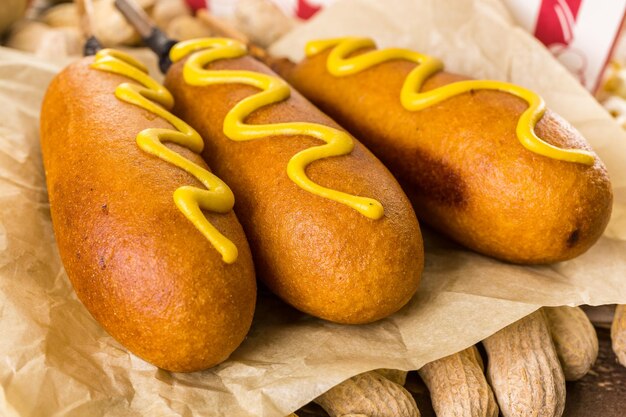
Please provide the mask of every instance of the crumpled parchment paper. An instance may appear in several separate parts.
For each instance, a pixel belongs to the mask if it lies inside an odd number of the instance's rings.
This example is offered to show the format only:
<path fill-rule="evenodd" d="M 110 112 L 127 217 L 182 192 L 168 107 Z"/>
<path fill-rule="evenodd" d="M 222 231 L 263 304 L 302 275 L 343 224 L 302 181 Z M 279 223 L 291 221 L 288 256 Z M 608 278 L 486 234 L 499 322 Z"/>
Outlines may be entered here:
<path fill-rule="evenodd" d="M 469 346 L 544 305 L 626 303 L 626 135 L 579 84 L 535 40 L 514 25 L 503 6 L 495 0 L 386 0 L 342 0 L 277 43 L 272 52 L 298 58 L 305 40 L 318 37 L 354 34 L 373 36 L 381 46 L 407 46 L 441 57 L 449 69 L 470 75 L 514 81 L 540 92 L 550 106 L 581 130 L 607 165 L 615 187 L 614 216 L 605 236 L 588 253 L 572 261 L 546 267 L 521 267 L 504 264 L 468 251 L 426 230 L 426 264 L 421 289 L 408 306 L 392 317 L 370 325 L 344 326 L 318 320 L 293 310 L 268 293 L 261 291 L 255 321 L 248 338 L 226 363 L 207 371 L 190 374 L 173 374 L 157 369 L 130 354 L 99 327 L 75 296 L 61 264 L 52 233 L 38 138 L 38 113 L 45 89 L 60 66 L 0 47 L 0 416 L 175 416 L 179 415 L 284 416 L 351 375 L 381 367 L 409 370 Z"/>

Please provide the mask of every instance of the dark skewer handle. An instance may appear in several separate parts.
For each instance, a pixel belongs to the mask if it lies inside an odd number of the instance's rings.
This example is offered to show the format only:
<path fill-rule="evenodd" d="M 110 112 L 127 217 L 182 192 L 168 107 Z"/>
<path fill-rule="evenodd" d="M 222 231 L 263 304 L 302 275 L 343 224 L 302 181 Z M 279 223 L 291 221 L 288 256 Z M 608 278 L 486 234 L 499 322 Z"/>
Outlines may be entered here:
<path fill-rule="evenodd" d="M 133 27 L 138 31 L 144 42 L 151 50 L 157 54 L 159 61 L 159 68 L 164 73 L 168 70 L 172 63 L 169 57 L 170 49 L 178 42 L 169 38 L 160 30 L 156 26 L 145 12 L 136 4 L 134 0 L 115 0 L 115 5 Z"/>
<path fill-rule="evenodd" d="M 91 0 L 75 0 L 81 30 L 86 39 L 83 49 L 83 56 L 89 56 L 94 55 L 103 48 L 102 44 L 97 39 L 93 31 L 93 5 Z"/>
<path fill-rule="evenodd" d="M 178 42 L 167 37 L 162 31 L 155 27 L 153 27 L 151 34 L 143 39 L 146 45 L 157 54 L 159 61 L 159 68 L 164 75 L 172 64 L 169 54 L 170 49 Z"/>
<path fill-rule="evenodd" d="M 100 43 L 96 37 L 92 35 L 92 36 L 88 37 L 84 45 L 83 50 L 83 55 L 85 56 L 89 56 L 94 55 L 103 48 L 102 44 Z"/>

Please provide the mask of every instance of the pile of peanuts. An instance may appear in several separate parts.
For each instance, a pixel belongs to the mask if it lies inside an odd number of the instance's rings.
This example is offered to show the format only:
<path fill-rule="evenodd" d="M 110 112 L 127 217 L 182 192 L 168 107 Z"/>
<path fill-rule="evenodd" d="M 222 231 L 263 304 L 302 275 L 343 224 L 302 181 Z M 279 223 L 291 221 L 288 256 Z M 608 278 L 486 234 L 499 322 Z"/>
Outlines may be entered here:
<path fill-rule="evenodd" d="M 54 0 L 41 0 L 34 2 L 26 17 L 13 25 L 5 45 L 20 50 L 30 52 L 45 59 L 57 56 L 81 56 L 84 40 L 79 25 L 79 19 L 76 4 L 61 2 Z M 164 28 L 169 36 L 186 39 L 202 36 L 211 36 L 210 31 L 192 15 L 184 0 L 136 0 L 140 5 L 160 27 Z M 93 30 L 100 41 L 107 47 L 120 46 L 137 46 L 141 41 L 139 36 L 114 6 L 114 0 L 93 0 Z"/>
<path fill-rule="evenodd" d="M 488 363 L 486 371 L 479 349 L 475 346 L 427 364 L 417 371 L 429 390 L 434 411 L 438 417 L 497 417 L 500 413 L 505 417 L 521 416 L 560 417 L 564 412 L 566 392 L 565 381 L 577 381 L 589 372 L 598 355 L 598 339 L 592 323 L 580 307 L 545 307 L 499 331 L 482 342 Z M 328 391 L 315 400 L 331 417 L 419 417 L 420 413 L 412 396 L 404 387 L 406 372 L 387 370 L 377 370 L 355 376 Z M 626 366 L 626 307 L 618 305 L 612 327 L 613 348 L 621 364 Z"/>
<path fill-rule="evenodd" d="M 622 127 L 626 129 L 626 67 L 618 61 L 612 61 L 607 71 L 606 80 L 597 93 L 597 98 Z"/>
<path fill-rule="evenodd" d="M 25 16 L 16 22 L 25 11 L 27 0 L 5 0 L 17 3 L 11 10 L 16 12 L 6 16 L 0 15 L 0 31 L 6 29 L 8 33 L 4 44 L 9 47 L 32 53 L 44 59 L 53 59 L 57 57 L 72 57 L 81 55 L 84 41 L 79 25 L 79 20 L 76 5 L 68 0 L 34 0 Z M 238 0 L 234 14 L 227 23 L 247 36 L 258 45 L 263 47 L 267 46 L 292 28 L 296 21 L 286 16 L 275 4 L 268 0 Z M 137 0 L 138 4 L 143 8 L 157 25 L 172 39 L 183 40 L 214 35 L 209 27 L 199 18 L 193 15 L 185 0 Z M 139 35 L 127 22 L 114 5 L 114 0 L 92 0 L 94 16 L 93 22 L 95 35 L 106 47 L 129 46 L 138 46 L 141 41 Z"/>
<path fill-rule="evenodd" d="M 626 37 L 623 32 L 617 42 L 613 51 L 612 60 L 605 72 L 603 79 L 600 83 L 600 86 L 596 93 L 596 97 L 611 114 L 622 127 L 626 129 Z"/>

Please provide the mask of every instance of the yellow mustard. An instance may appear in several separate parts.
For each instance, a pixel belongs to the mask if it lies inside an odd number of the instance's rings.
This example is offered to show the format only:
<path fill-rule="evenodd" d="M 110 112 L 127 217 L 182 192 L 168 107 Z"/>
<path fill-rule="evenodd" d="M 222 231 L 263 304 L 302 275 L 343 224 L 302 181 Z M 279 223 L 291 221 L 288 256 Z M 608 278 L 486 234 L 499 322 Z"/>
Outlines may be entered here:
<path fill-rule="evenodd" d="M 116 50 L 106 49 L 99 51 L 91 68 L 124 76 L 139 84 L 123 83 L 115 89 L 115 96 L 122 101 L 138 106 L 166 120 L 177 130 L 152 128 L 141 131 L 136 138 L 137 144 L 142 150 L 184 170 L 199 180 L 207 189 L 203 189 L 192 186 L 183 186 L 175 190 L 173 196 L 175 204 L 186 217 L 209 241 L 222 257 L 223 261 L 230 264 L 236 261 L 238 254 L 237 247 L 217 230 L 206 218 L 201 210 L 206 210 L 219 213 L 226 213 L 233 209 L 234 199 L 232 192 L 226 184 L 210 172 L 166 147 L 163 142 L 171 142 L 187 148 L 196 153 L 200 153 L 204 145 L 202 138 L 193 128 L 169 112 L 174 102 L 170 92 L 148 75 L 145 66 L 127 54 Z"/>
<path fill-rule="evenodd" d="M 252 125 L 244 122 L 247 117 L 259 108 L 286 100 L 290 97 L 291 90 L 288 84 L 280 78 L 257 72 L 238 70 L 208 70 L 204 68 L 210 63 L 222 59 L 242 57 L 248 53 L 245 45 L 235 40 L 222 38 L 207 38 L 182 42 L 174 46 L 170 53 L 171 61 L 176 62 L 190 55 L 183 69 L 184 80 L 188 85 L 201 86 L 220 84 L 244 84 L 257 88 L 261 91 L 240 101 L 228 112 L 223 124 L 224 134 L 233 141 L 246 141 L 271 136 L 307 135 L 325 142 L 325 144 L 306 149 L 293 156 L 287 164 L 287 173 L 290 179 L 301 188 L 315 195 L 349 206 L 370 219 L 380 219 L 384 213 L 381 203 L 374 199 L 352 195 L 320 186 L 308 178 L 305 172 L 306 166 L 319 159 L 349 154 L 353 150 L 354 144 L 350 135 L 343 131 L 315 123 L 296 122 Z"/>
<path fill-rule="evenodd" d="M 438 59 L 406 49 L 394 48 L 370 51 L 354 56 L 348 56 L 361 49 L 375 47 L 375 43 L 370 39 L 365 38 L 348 37 L 332 39 L 311 41 L 305 47 L 305 54 L 310 57 L 331 48 L 327 61 L 327 70 L 334 76 L 340 77 L 358 73 L 378 64 L 394 60 L 405 60 L 418 64 L 405 79 L 400 96 L 402 106 L 409 111 L 418 111 L 443 101 L 454 96 L 476 90 L 496 90 L 509 93 L 526 101 L 528 106 L 519 119 L 516 130 L 517 137 L 523 146 L 530 151 L 549 158 L 588 165 L 593 165 L 595 160 L 591 152 L 575 149 L 563 149 L 549 144 L 538 137 L 535 133 L 534 128 L 545 112 L 546 106 L 542 98 L 533 92 L 517 85 L 499 81 L 477 80 L 470 80 L 451 83 L 426 92 L 420 92 L 425 80 L 443 69 L 443 64 Z"/>

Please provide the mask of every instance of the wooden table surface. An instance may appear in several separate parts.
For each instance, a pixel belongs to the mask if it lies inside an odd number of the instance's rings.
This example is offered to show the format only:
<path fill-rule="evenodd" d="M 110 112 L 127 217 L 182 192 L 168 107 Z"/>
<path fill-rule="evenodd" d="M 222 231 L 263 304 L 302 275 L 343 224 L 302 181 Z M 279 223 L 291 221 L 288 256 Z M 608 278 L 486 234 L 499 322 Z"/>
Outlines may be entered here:
<path fill-rule="evenodd" d="M 600 349 L 598 360 L 588 375 L 581 380 L 567 384 L 567 395 L 566 408 L 564 417 L 626 417 L 626 368 L 619 364 L 611 348 L 610 333 L 609 329 L 603 328 L 597 328 Z"/>
<path fill-rule="evenodd" d="M 579 381 L 567 383 L 567 399 L 564 417 L 626 417 L 626 368 L 619 364 L 611 348 L 610 335 L 609 329 L 605 326 L 596 328 L 599 340 L 599 357 L 589 374 Z M 435 417 L 427 389 L 415 371 L 411 372 L 408 377 L 406 387 L 414 396 L 422 417 Z M 321 408 L 314 404 L 310 404 L 297 412 L 298 417 L 324 417 L 328 416 Z"/>

